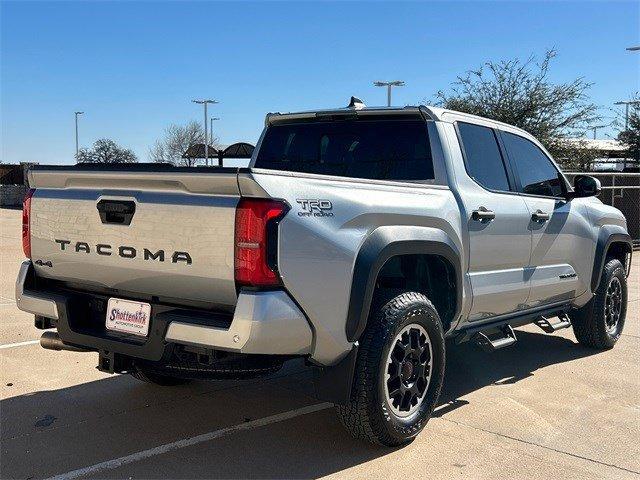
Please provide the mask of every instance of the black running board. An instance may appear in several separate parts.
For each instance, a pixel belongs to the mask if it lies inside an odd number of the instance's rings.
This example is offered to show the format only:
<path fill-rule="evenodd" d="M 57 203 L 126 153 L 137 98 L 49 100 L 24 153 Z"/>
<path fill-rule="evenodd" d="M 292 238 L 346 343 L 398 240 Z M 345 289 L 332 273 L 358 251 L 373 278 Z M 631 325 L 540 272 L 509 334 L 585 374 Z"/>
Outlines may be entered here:
<path fill-rule="evenodd" d="M 571 307 L 567 304 L 548 307 L 532 309 L 525 312 L 520 312 L 513 314 L 502 315 L 495 317 L 480 324 L 472 323 L 464 326 L 454 340 L 458 344 L 471 340 L 477 340 L 476 333 L 482 333 L 486 336 L 490 335 L 501 334 L 501 330 L 507 326 L 512 329 L 521 326 L 537 322 L 542 318 L 548 318 L 559 317 L 564 318 Z M 516 342 L 504 340 L 510 345 Z M 563 326 L 559 328 L 567 328 L 567 326 Z M 502 337 L 509 336 L 502 334 Z"/>
<path fill-rule="evenodd" d="M 537 320 L 534 323 L 541 328 L 544 332 L 549 333 L 554 333 L 558 330 L 571 327 L 571 322 L 568 316 L 565 313 L 558 315 L 558 321 L 553 323 L 552 323 L 548 317 L 542 316 Z"/>
<path fill-rule="evenodd" d="M 514 330 L 510 325 L 505 325 L 498 330 L 498 335 L 492 337 L 482 332 L 477 332 L 472 338 L 473 341 L 485 351 L 490 352 L 515 344 L 517 340 Z"/>

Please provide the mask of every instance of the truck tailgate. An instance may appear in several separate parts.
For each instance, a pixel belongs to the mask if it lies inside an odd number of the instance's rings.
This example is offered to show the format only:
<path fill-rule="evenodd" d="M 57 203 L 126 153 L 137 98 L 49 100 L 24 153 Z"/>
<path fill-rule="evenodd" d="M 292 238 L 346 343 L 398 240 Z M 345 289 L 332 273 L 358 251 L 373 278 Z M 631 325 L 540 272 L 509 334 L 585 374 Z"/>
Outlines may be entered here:
<path fill-rule="evenodd" d="M 35 169 L 29 173 L 30 185 L 36 189 L 31 206 L 31 249 L 37 276 L 93 288 L 105 289 L 114 295 L 156 297 L 161 301 L 180 303 L 202 302 L 231 309 L 235 306 L 237 296 L 234 279 L 234 225 L 235 209 L 240 197 L 236 169 L 165 169 L 154 171 L 81 169 Z"/>

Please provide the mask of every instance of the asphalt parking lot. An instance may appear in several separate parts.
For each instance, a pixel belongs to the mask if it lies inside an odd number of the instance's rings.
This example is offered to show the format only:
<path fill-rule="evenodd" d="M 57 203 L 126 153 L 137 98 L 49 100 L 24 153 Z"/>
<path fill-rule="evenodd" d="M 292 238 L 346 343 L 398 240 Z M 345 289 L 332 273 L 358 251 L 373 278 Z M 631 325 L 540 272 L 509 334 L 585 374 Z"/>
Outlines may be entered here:
<path fill-rule="evenodd" d="M 531 478 L 640 478 L 640 253 L 636 252 L 631 276 L 626 331 L 614 350 L 598 353 L 579 346 L 570 329 L 549 336 L 534 326 L 518 329 L 519 342 L 513 347 L 488 355 L 469 343 L 449 350 L 444 391 L 437 412 L 423 433 L 410 445 L 401 449 L 375 447 L 352 439 L 341 427 L 331 407 L 308 396 L 308 370 L 295 361 L 270 378 L 243 382 L 199 382 L 177 387 L 154 387 L 125 376 L 111 376 L 96 371 L 97 354 L 47 351 L 38 346 L 32 316 L 16 310 L 13 284 L 21 261 L 20 211 L 0 209 L 0 409 L 1 441 L 0 474 L 2 478 L 317 478 L 470 478 L 474 479 Z"/>

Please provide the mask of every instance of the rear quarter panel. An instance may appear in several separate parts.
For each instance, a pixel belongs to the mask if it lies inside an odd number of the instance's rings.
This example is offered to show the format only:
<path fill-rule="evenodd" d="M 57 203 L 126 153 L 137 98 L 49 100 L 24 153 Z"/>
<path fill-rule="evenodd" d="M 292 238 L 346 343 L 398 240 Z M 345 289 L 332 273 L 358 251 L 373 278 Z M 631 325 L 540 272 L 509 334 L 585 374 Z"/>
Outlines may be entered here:
<path fill-rule="evenodd" d="M 449 187 L 411 183 L 366 181 L 280 172 L 254 172 L 253 177 L 269 196 L 286 200 L 292 208 L 280 224 L 278 266 L 285 286 L 306 313 L 314 330 L 313 360 L 323 364 L 333 364 L 349 351 L 351 346 L 346 337 L 345 328 L 354 265 L 357 254 L 364 240 L 376 229 L 382 226 L 415 226 L 432 227 L 447 232 L 461 252 L 459 209 Z M 323 200 L 331 203 L 331 210 L 325 209 L 325 215 L 310 215 L 304 201 Z"/>

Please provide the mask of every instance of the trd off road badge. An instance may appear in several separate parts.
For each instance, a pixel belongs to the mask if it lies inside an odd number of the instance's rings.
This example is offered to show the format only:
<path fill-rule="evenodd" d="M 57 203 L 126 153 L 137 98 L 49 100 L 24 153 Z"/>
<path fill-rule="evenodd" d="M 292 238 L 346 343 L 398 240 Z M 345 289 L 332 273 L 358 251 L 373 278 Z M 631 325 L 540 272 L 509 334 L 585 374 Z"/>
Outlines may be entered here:
<path fill-rule="evenodd" d="M 333 217 L 334 215 L 332 211 L 333 206 L 329 200 L 313 199 L 296 199 L 302 210 L 298 212 L 298 216 L 305 217 Z"/>

